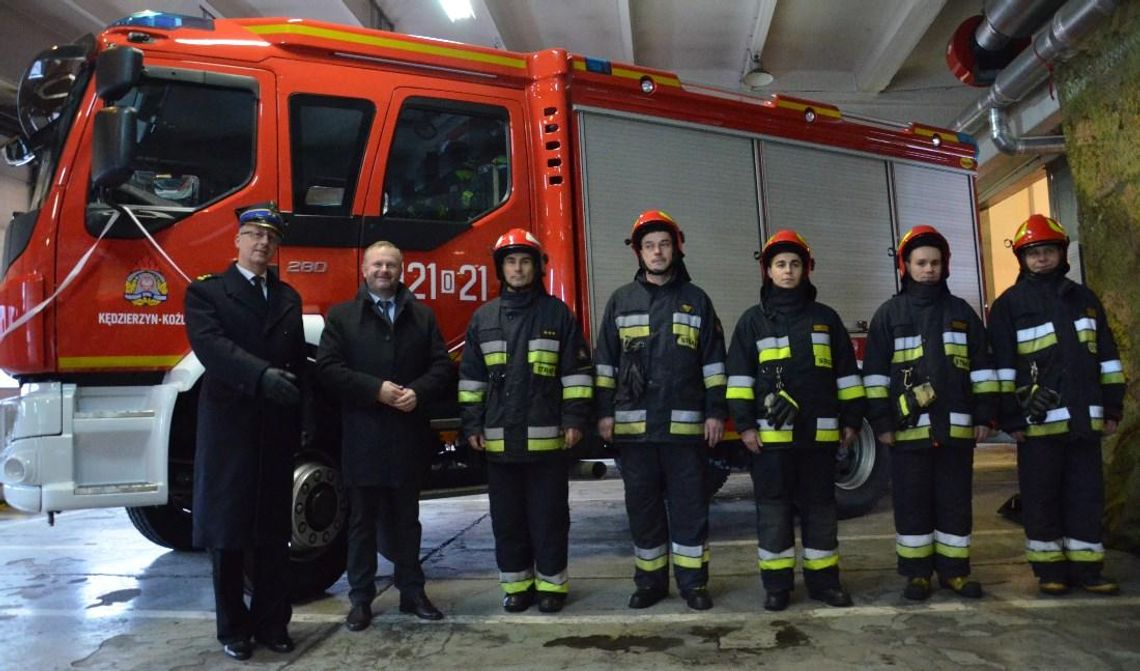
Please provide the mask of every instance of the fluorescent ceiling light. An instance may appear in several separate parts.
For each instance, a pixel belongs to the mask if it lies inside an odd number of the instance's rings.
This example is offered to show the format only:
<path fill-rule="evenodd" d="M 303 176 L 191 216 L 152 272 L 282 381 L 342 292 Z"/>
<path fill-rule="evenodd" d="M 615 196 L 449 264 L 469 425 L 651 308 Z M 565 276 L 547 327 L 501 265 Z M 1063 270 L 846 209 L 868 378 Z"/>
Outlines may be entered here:
<path fill-rule="evenodd" d="M 470 0 L 439 0 L 440 4 L 451 22 L 476 18 L 474 13 Z"/>

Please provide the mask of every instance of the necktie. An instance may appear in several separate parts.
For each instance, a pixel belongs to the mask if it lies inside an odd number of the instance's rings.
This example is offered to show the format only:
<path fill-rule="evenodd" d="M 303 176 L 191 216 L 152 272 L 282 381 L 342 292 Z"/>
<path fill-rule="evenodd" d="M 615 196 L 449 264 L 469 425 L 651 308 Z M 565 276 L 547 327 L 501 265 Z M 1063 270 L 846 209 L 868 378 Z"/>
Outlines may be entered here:
<path fill-rule="evenodd" d="M 392 313 L 393 301 L 389 300 L 381 300 L 377 302 L 378 310 L 390 325 L 393 323 L 393 315 Z"/>
<path fill-rule="evenodd" d="M 265 283 L 265 278 L 261 276 L 256 275 L 252 277 L 252 281 L 259 294 L 266 300 L 268 299 Z"/>

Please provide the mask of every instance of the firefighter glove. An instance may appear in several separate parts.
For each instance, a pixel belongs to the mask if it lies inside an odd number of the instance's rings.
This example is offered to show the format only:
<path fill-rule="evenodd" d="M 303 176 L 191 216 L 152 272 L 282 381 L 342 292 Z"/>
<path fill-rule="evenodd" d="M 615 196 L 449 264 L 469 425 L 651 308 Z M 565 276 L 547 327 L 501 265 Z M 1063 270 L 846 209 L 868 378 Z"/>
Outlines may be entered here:
<path fill-rule="evenodd" d="M 642 338 L 625 342 L 624 351 L 619 368 L 617 382 L 618 386 L 616 398 L 622 403 L 639 401 L 644 393 L 646 385 L 644 371 L 641 361 L 645 343 Z"/>
<path fill-rule="evenodd" d="M 297 385 L 297 377 L 293 374 L 280 368 L 270 367 L 263 372 L 259 384 L 259 391 L 262 396 L 275 403 L 282 405 L 294 405 L 300 402 L 300 391 Z"/>
<path fill-rule="evenodd" d="M 766 396 L 764 402 L 766 410 L 766 420 L 774 429 L 779 430 L 785 425 L 789 426 L 793 424 L 799 409 L 798 404 L 785 389 L 775 393 L 771 393 Z"/>
<path fill-rule="evenodd" d="M 1030 422 L 1037 424 L 1044 422 L 1048 411 L 1059 406 L 1060 396 L 1058 392 L 1049 388 L 1035 384 L 1021 386 L 1015 391 L 1015 395 L 1021 408 Z"/>
<path fill-rule="evenodd" d="M 936 395 L 933 387 L 928 381 L 908 389 L 897 397 L 896 412 L 898 428 L 905 429 L 914 427 L 917 423 L 922 409 L 928 407 L 934 402 Z"/>

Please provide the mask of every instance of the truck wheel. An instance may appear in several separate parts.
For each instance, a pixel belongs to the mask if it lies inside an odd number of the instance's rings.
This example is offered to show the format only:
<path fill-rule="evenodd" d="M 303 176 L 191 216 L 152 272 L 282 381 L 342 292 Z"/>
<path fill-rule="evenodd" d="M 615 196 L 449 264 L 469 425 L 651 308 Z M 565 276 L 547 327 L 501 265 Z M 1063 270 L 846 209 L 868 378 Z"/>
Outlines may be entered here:
<path fill-rule="evenodd" d="M 334 584 L 345 571 L 347 555 L 347 524 L 348 508 L 347 493 L 342 485 L 338 468 L 321 461 L 304 459 L 295 467 L 294 476 L 289 581 L 292 600 L 305 599 L 322 593 Z"/>
<path fill-rule="evenodd" d="M 334 467 L 321 461 L 303 459 L 294 469 L 292 520 L 292 533 L 289 545 L 289 564 L 286 577 L 291 602 L 304 601 L 321 595 L 339 579 L 346 569 L 347 551 L 347 495 L 340 481 L 339 471 Z M 252 592 L 253 557 L 247 552 L 243 587 L 247 594 Z"/>
<path fill-rule="evenodd" d="M 187 551 L 195 549 L 192 544 L 192 514 L 190 510 L 172 502 L 164 505 L 126 508 L 128 517 L 138 532 L 148 540 L 160 546 L 176 550 Z"/>
<path fill-rule="evenodd" d="M 711 501 L 718 491 L 724 486 L 731 471 L 731 465 L 726 461 L 721 459 L 709 458 L 705 474 L 705 487 L 706 501 Z"/>
<path fill-rule="evenodd" d="M 859 516 L 870 512 L 881 497 L 888 491 L 890 474 L 889 462 L 890 456 L 888 447 L 877 440 L 869 424 L 865 420 L 857 440 L 848 450 L 837 459 L 835 484 L 838 518 L 843 519 Z"/>

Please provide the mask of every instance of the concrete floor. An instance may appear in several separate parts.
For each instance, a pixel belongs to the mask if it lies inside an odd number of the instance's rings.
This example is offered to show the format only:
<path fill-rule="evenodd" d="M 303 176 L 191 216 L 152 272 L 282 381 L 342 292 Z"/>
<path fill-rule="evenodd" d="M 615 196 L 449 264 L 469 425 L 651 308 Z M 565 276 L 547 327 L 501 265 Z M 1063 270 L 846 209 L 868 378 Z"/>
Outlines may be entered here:
<path fill-rule="evenodd" d="M 1140 557 L 1110 551 L 1106 572 L 1122 581 L 1124 595 L 1112 598 L 1076 593 L 1060 598 L 1039 597 L 1023 555 L 1022 530 L 993 512 L 1017 487 L 1011 450 L 1001 447 L 980 449 L 975 482 L 973 573 L 988 590 L 984 600 L 968 602 L 942 590 L 926 603 L 912 604 L 901 599 L 902 580 L 894 572 L 892 516 L 887 501 L 869 516 L 840 523 L 843 578 L 857 605 L 835 610 L 806 600 L 800 588 L 788 610 L 777 615 L 763 611 L 756 561 L 750 480 L 734 474 L 712 505 L 712 593 L 717 607 L 704 613 L 691 612 L 675 594 L 647 612 L 627 609 L 632 568 L 620 479 L 572 483 L 571 599 L 563 614 L 506 614 L 501 610 L 486 496 L 425 500 L 422 512 L 428 593 L 448 617 L 442 622 L 426 623 L 397 612 L 397 593 L 390 588 L 390 567 L 382 564 L 374 627 L 352 634 L 341 625 L 347 606 L 347 586 L 342 578 L 325 597 L 296 607 L 291 630 L 298 650 L 286 656 L 259 649 L 246 664 L 226 660 L 215 641 L 208 559 L 201 553 L 174 553 L 151 545 L 136 533 L 121 510 L 89 511 L 59 515 L 56 528 L 5 510 L 0 518 L 0 669 L 205 669 L 245 667 L 315 669 L 379 668 L 456 669 L 651 669 L 734 666 L 812 669 L 1140 669 Z"/>

